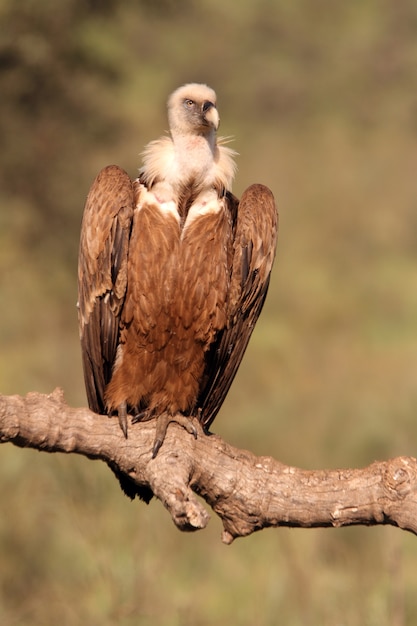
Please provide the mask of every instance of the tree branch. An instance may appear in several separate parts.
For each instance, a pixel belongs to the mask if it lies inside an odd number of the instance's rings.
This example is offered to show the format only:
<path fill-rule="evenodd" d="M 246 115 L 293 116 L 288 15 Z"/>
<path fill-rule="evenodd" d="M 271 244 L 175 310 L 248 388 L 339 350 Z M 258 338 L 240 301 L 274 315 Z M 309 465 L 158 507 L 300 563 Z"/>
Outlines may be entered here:
<path fill-rule="evenodd" d="M 286 466 L 270 457 L 257 457 L 250 452 L 236 449 L 215 435 L 206 436 L 198 425 L 197 440 L 176 424 L 170 425 L 163 445 L 155 459 L 150 458 L 156 428 L 153 420 L 130 427 L 128 440 L 124 438 L 116 420 L 97 415 L 85 408 L 74 409 L 65 404 L 62 390 L 56 389 L 51 395 L 30 393 L 26 396 L 0 396 L 0 442 L 52 452 L 76 453 L 106 462 L 146 500 L 153 493 L 165 505 L 178 529 L 185 531 L 203 529 L 209 521 L 209 514 L 195 494 L 199 494 L 222 519 L 224 529 L 222 539 L 226 543 L 266 527 L 288 526 L 293 527 L 325 527 L 332 526 L 390 524 L 417 534 L 417 460 L 411 457 L 400 457 L 384 462 L 376 462 L 363 469 L 328 470 L 308 471 Z"/>

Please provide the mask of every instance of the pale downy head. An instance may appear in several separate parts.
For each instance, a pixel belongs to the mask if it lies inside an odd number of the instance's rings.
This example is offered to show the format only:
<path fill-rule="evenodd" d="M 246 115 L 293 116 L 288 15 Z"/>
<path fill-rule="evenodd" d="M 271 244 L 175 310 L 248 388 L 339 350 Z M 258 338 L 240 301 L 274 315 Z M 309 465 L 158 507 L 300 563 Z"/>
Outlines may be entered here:
<path fill-rule="evenodd" d="M 176 202 L 183 193 L 184 186 L 192 184 L 195 188 L 192 195 L 213 188 L 230 190 L 235 170 L 234 151 L 224 145 L 225 140 L 216 136 L 219 123 L 219 116 L 216 106 L 216 92 L 205 84 L 189 83 L 178 88 L 170 96 L 167 103 L 170 134 L 148 143 L 143 153 L 143 166 L 140 171 L 140 180 L 151 190 L 157 183 L 161 198 L 172 197 Z"/>
<path fill-rule="evenodd" d="M 169 98 L 168 103 L 168 117 L 170 129 L 172 135 L 185 134 L 210 135 L 214 136 L 218 128 L 220 119 L 216 106 L 216 92 L 205 84 L 191 83 L 182 86 L 173 92 Z"/>

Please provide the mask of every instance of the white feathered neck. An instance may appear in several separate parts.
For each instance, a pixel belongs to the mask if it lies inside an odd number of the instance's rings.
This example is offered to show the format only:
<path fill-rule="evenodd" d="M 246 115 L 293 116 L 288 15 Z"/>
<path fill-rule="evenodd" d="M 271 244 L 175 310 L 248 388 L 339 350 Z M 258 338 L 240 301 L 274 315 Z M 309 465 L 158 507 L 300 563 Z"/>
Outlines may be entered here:
<path fill-rule="evenodd" d="M 215 139 L 211 146 L 208 138 L 200 135 L 179 135 L 174 138 L 166 136 L 151 142 L 145 147 L 143 154 L 143 166 L 140 171 L 140 178 L 150 190 L 155 183 L 166 182 L 175 190 L 179 190 L 189 183 L 205 189 L 212 188 L 230 190 L 236 169 L 234 158 L 236 152 L 223 144 L 229 140 L 222 138 Z"/>

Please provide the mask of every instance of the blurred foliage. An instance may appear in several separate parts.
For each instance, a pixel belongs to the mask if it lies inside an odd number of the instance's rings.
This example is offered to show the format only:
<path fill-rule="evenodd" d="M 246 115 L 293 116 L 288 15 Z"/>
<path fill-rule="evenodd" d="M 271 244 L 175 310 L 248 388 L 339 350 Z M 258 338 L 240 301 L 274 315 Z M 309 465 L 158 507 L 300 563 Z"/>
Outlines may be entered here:
<path fill-rule="evenodd" d="M 399 454 L 416 454 L 417 346 L 417 203 L 415 170 L 417 161 L 417 4 L 411 0 L 367 0 L 345 3 L 328 0 L 243 0 L 238 4 L 215 0 L 40 0 L 0 0 L 0 355 L 0 377 L 2 393 L 48 392 L 60 384 L 71 404 L 85 404 L 77 332 L 76 307 L 76 265 L 79 227 L 88 187 L 100 167 L 115 161 L 135 176 L 143 145 L 166 129 L 165 102 L 171 90 L 186 81 L 208 82 L 218 93 L 223 135 L 234 135 L 239 168 L 234 191 L 238 194 L 252 181 L 271 186 L 280 206 L 281 226 L 279 249 L 268 301 L 237 378 L 214 429 L 234 444 L 304 467 L 358 466 Z M 0 622 L 23 625 L 87 624 L 236 625 L 401 626 L 417 622 L 414 578 L 416 539 L 389 528 L 263 532 L 226 548 L 219 543 L 219 521 L 198 535 L 179 535 L 157 502 L 147 507 L 125 499 L 106 466 L 75 457 L 51 456 L 4 446 L 1 450 L 2 497 L 7 513 L 0 521 Z"/>

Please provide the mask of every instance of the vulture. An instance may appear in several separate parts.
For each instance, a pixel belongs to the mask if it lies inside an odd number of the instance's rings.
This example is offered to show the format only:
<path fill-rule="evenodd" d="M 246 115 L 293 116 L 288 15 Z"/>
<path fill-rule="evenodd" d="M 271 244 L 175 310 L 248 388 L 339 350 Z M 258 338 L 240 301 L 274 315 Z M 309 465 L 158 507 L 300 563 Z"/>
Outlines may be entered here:
<path fill-rule="evenodd" d="M 143 153 L 143 164 L 135 181 L 116 164 L 105 167 L 93 182 L 86 201 L 81 230 L 78 275 L 78 314 L 84 376 L 89 408 L 96 413 L 117 417 L 125 437 L 136 422 L 156 419 L 156 434 L 152 452 L 154 458 L 163 442 L 169 422 L 177 422 L 196 437 L 195 420 L 199 421 L 207 434 L 223 402 L 237 371 L 266 297 L 275 253 L 277 233 L 277 212 L 272 192 L 261 183 L 249 186 L 239 200 L 230 192 L 235 170 L 234 153 L 217 134 L 219 119 L 215 92 L 205 84 L 190 83 L 179 88 L 168 98 L 169 133 L 147 145 Z"/>

